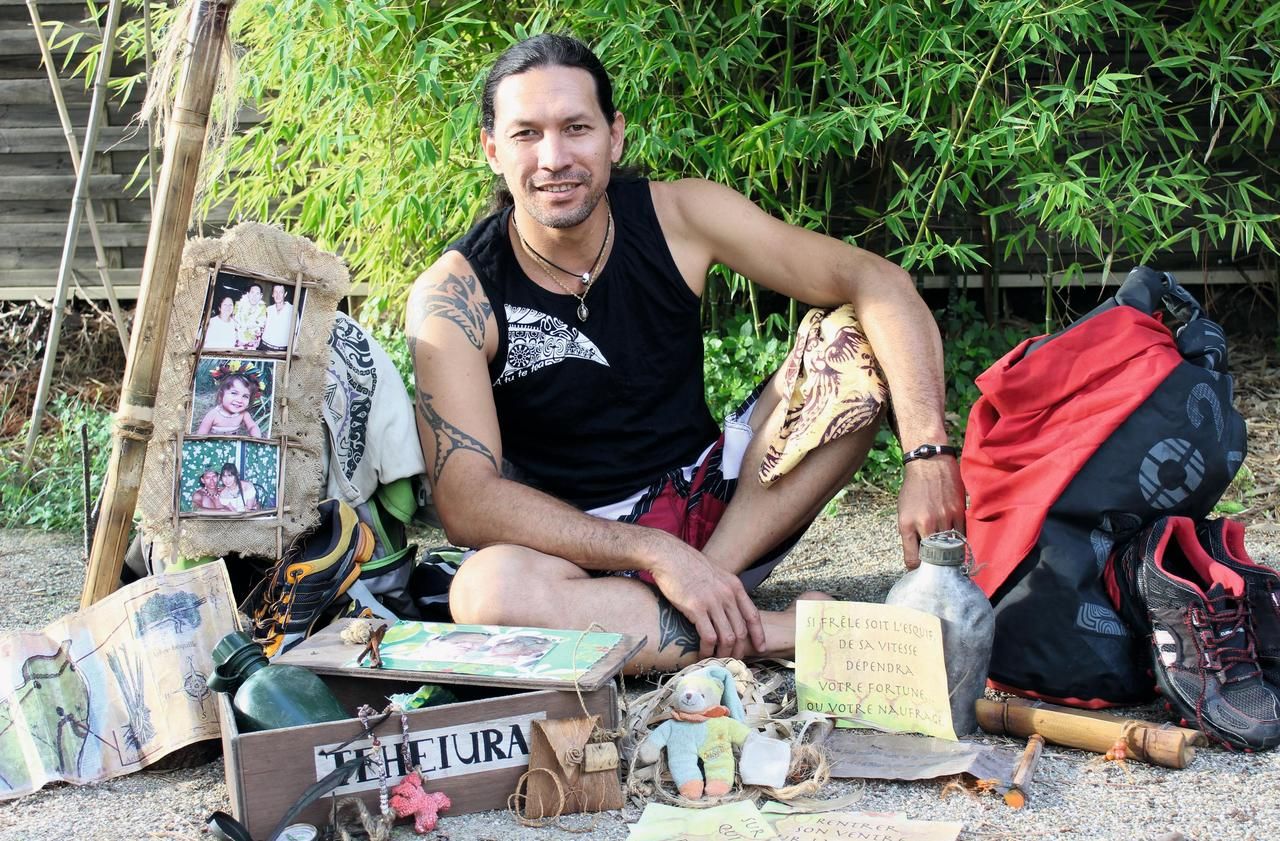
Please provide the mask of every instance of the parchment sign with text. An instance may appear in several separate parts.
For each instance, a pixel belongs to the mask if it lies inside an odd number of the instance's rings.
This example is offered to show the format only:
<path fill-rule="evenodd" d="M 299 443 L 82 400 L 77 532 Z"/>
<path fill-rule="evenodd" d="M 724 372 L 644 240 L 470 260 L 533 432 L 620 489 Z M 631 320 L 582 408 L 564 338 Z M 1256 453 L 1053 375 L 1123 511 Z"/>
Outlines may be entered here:
<path fill-rule="evenodd" d="M 799 601 L 797 610 L 796 665 L 797 694 L 800 709 L 837 716 L 838 727 L 869 727 L 889 732 L 915 732 L 955 741 L 951 716 L 939 618 L 913 609 L 869 603 L 824 601 Z"/>

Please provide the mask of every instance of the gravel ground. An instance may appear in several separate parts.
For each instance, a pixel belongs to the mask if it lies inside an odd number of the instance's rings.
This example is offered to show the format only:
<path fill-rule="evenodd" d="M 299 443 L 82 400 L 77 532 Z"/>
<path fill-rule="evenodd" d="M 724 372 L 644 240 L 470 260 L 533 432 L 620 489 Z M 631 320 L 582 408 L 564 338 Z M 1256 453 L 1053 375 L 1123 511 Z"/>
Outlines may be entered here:
<path fill-rule="evenodd" d="M 910 818 L 963 821 L 963 839 L 1114 839 L 1266 841 L 1280 837 L 1280 754 L 1245 755 L 1204 748 L 1187 770 L 1173 771 L 1130 762 L 1127 768 L 1102 763 L 1092 754 L 1049 746 L 1035 778 L 1031 804 L 1024 811 L 1011 811 L 995 798 L 944 792 L 945 781 L 902 783 L 838 781 L 831 784 L 823 796 L 860 792 L 857 808 L 906 813 Z M 214 809 L 229 809 L 221 759 L 194 768 L 162 772 L 143 771 L 98 785 L 79 787 L 57 784 L 12 803 L 0 804 L 0 841 L 91 839 L 95 841 L 207 838 L 202 829 L 205 817 Z M 841 515 L 819 520 L 780 571 L 759 592 L 760 604 L 779 607 L 804 589 L 823 589 L 845 599 L 880 601 L 902 570 L 892 508 L 882 497 L 853 496 Z M 0 631 L 39 628 L 77 607 L 84 569 L 77 535 L 0 531 L 0 559 L 12 585 L 0 592 Z M 443 818 L 437 836 L 453 840 L 583 838 L 560 830 L 522 828 L 504 811 Z M 1280 529 L 1272 519 L 1250 524 L 1249 547 L 1254 559 L 1280 565 Z M 622 840 L 638 811 L 604 814 L 584 837 Z M 591 828 L 593 815 L 566 818 L 569 827 Z M 416 838 L 410 825 L 396 828 L 395 841 Z M 981 737 L 990 743 L 1021 747 L 1015 740 Z M 1133 714 L 1159 719 L 1150 708 Z"/>

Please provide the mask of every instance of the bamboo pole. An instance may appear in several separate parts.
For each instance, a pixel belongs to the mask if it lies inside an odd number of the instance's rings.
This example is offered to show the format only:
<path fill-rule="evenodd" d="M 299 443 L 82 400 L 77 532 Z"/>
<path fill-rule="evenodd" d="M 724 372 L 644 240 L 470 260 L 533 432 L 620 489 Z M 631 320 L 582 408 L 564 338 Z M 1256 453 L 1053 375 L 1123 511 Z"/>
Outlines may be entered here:
<path fill-rule="evenodd" d="M 87 202 L 88 180 L 97 143 L 98 130 L 104 119 L 103 112 L 106 90 L 108 85 L 122 0 L 110 0 L 102 39 L 102 46 L 91 103 L 84 147 L 81 155 L 64 243 L 51 319 L 42 367 L 22 461 L 24 468 L 29 466 L 48 398 L 60 337 L 62 318 L 71 281 L 71 270 L 78 239 L 81 215 Z"/>
<path fill-rule="evenodd" d="M 73 172 L 78 178 L 80 173 L 80 153 L 57 74 L 56 67 L 42 27 L 42 23 L 35 0 L 26 0 L 39 48 L 49 81 L 56 108 L 73 165 Z M 124 320 L 109 272 L 105 252 L 97 226 L 96 216 L 91 201 L 86 191 L 85 218 L 94 248 L 98 274 L 112 313 L 123 350 L 128 351 L 128 337 Z"/>
<path fill-rule="evenodd" d="M 103 511 L 90 556 L 81 603 L 85 608 L 116 590 L 136 506 L 148 442 L 153 430 L 152 415 L 163 362 L 174 292 L 196 189 L 216 83 L 233 0 L 194 0 L 188 44 L 176 100 L 165 133 L 165 149 L 141 280 L 141 288 L 125 373 L 121 402 L 113 430 L 113 447 L 104 488 Z"/>

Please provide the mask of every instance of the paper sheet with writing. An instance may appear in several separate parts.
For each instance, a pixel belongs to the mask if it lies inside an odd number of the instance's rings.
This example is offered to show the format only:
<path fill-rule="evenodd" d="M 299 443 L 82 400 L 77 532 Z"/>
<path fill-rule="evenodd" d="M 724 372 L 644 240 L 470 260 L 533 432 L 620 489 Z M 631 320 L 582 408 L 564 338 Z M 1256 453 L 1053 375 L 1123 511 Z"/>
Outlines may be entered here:
<path fill-rule="evenodd" d="M 706 809 L 684 808 L 654 803 L 647 803 L 639 821 L 630 827 L 627 841 L 741 841 L 745 839 L 773 839 L 778 836 L 752 801 L 739 801 Z"/>
<path fill-rule="evenodd" d="M 797 603 L 796 678 L 799 709 L 837 716 L 837 727 L 868 727 L 889 732 L 916 732 L 954 741 L 939 618 L 910 608 L 869 603 L 829 601 L 801 601 Z"/>
<path fill-rule="evenodd" d="M 238 626 L 225 564 L 220 561 L 182 572 L 147 577 L 127 586 L 94 605 L 50 624 L 41 632 L 17 632 L 0 636 L 0 800 L 21 796 L 56 780 L 80 784 L 104 780 L 135 771 L 190 743 L 220 736 L 217 706 L 206 683 L 214 644 Z"/>
<path fill-rule="evenodd" d="M 789 815 L 777 817 L 769 816 L 780 841 L 847 841 L 852 838 L 861 841 L 956 841 L 963 828 L 963 823 L 916 820 L 909 819 L 902 813 L 836 812 L 832 813 Z"/>
<path fill-rule="evenodd" d="M 831 777 L 895 780 L 918 780 L 965 774 L 981 779 L 1009 779 L 1020 756 L 1018 752 L 967 741 L 954 742 L 913 735 L 869 733 L 844 730 L 834 732 L 822 743 L 830 758 Z"/>

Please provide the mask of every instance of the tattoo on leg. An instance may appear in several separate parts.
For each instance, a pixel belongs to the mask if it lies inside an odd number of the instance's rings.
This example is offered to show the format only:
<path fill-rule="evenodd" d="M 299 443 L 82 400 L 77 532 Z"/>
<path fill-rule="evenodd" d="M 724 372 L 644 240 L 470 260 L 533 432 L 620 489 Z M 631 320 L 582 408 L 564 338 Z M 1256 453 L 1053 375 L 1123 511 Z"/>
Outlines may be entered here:
<path fill-rule="evenodd" d="M 657 593 L 659 630 L 658 651 L 664 650 L 673 643 L 679 648 L 680 655 L 698 651 L 700 647 L 700 640 L 695 627 L 673 604 L 660 593 Z"/>
<path fill-rule="evenodd" d="M 417 393 L 417 408 L 433 431 L 435 444 L 435 457 L 431 472 L 431 481 L 433 485 L 438 482 L 448 458 L 459 451 L 471 451 L 484 457 L 499 470 L 497 461 L 492 452 L 484 444 L 447 421 L 437 413 L 431 403 L 432 395 L 418 388 Z"/>
<path fill-rule="evenodd" d="M 486 321 L 492 312 L 492 308 L 473 274 L 461 278 L 450 273 L 445 280 L 432 286 L 414 290 L 409 302 L 410 350 L 414 349 L 412 335 L 422 320 L 429 317 L 439 317 L 458 325 L 474 348 L 481 349 L 484 345 Z"/>

